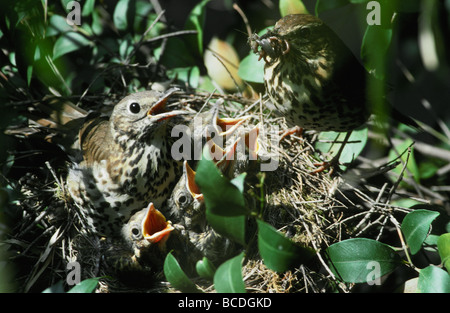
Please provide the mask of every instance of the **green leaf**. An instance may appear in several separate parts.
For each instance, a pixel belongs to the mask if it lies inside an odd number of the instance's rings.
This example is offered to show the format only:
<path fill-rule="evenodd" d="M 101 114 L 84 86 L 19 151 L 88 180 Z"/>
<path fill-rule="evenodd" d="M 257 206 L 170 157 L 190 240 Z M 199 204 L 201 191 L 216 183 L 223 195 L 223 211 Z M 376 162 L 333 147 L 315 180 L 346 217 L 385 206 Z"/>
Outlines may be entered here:
<path fill-rule="evenodd" d="M 203 53 L 203 33 L 205 17 L 205 9 L 206 5 L 210 0 L 203 0 L 194 7 L 190 13 L 187 19 L 185 26 L 185 30 L 196 30 L 197 32 L 196 41 L 189 41 L 194 50 L 198 52 L 201 56 Z"/>
<path fill-rule="evenodd" d="M 329 264 L 330 268 L 334 274 L 345 282 L 355 283 L 359 283 L 371 281 L 391 272 L 401 263 L 401 259 L 395 251 L 390 246 L 371 239 L 363 238 L 354 238 L 335 243 L 326 249 L 329 259 Z"/>
<path fill-rule="evenodd" d="M 91 44 L 89 40 L 80 34 L 75 32 L 67 32 L 62 36 L 57 39 L 53 48 L 53 60 L 54 60 L 66 54 L 77 50 L 84 46 Z"/>
<path fill-rule="evenodd" d="M 260 254 L 263 259 L 264 263 L 268 268 L 278 272 L 283 272 L 298 266 L 307 262 L 316 254 L 312 249 L 301 246 L 293 242 L 275 229 L 275 228 L 261 220 L 258 220 L 258 246 Z"/>
<path fill-rule="evenodd" d="M 128 17 L 131 15 L 128 13 L 130 5 L 130 1 L 132 2 L 133 0 L 120 0 L 117 4 L 114 11 L 113 18 L 114 24 L 118 30 L 125 31 L 128 27 Z"/>
<path fill-rule="evenodd" d="M 279 8 L 281 16 L 283 17 L 290 14 L 310 14 L 301 0 L 280 0 L 279 3 Z"/>
<path fill-rule="evenodd" d="M 219 266 L 214 276 L 214 282 L 215 288 L 218 293 L 246 293 L 245 286 L 242 275 L 242 264 L 244 255 L 244 251 L 242 253 L 228 260 Z"/>
<path fill-rule="evenodd" d="M 168 282 L 175 288 L 182 292 L 190 292 L 188 293 L 200 292 L 196 285 L 190 280 L 181 268 L 178 262 L 170 251 L 166 256 L 163 268 L 164 274 Z"/>
<path fill-rule="evenodd" d="M 71 26 L 68 24 L 66 18 L 63 17 L 55 14 L 55 15 L 50 16 L 48 25 L 46 29 L 46 37 L 48 37 L 56 35 L 67 32 L 72 30 Z"/>
<path fill-rule="evenodd" d="M 87 279 L 82 281 L 69 290 L 68 293 L 91 293 L 94 291 L 98 284 L 98 282 L 100 278 L 90 278 L 92 279 Z"/>
<path fill-rule="evenodd" d="M 406 215 L 402 222 L 401 227 L 403 233 L 412 255 L 416 254 L 421 248 L 424 241 L 428 233 L 432 222 L 439 214 L 439 212 L 432 211 L 420 209 L 411 212 Z"/>
<path fill-rule="evenodd" d="M 83 4 L 82 16 L 89 16 L 93 13 L 95 6 L 95 0 L 86 0 L 84 6 Z"/>
<path fill-rule="evenodd" d="M 450 274 L 443 270 L 435 266 L 431 265 L 421 270 L 420 269 L 418 285 L 418 290 L 423 293 L 450 293 Z"/>
<path fill-rule="evenodd" d="M 245 233 L 246 217 L 245 215 L 229 216 L 222 216 L 214 214 L 207 209 L 206 212 L 206 217 L 208 222 L 213 228 L 217 233 L 238 243 L 245 246 Z"/>
<path fill-rule="evenodd" d="M 259 60 L 259 56 L 252 51 L 251 51 L 249 55 L 244 58 L 240 63 L 238 71 L 238 75 L 244 80 L 251 82 L 264 84 L 264 66 L 265 62 L 263 60 Z M 268 30 L 273 28 L 273 26 L 269 26 L 258 32 L 258 36 L 261 36 L 267 32 Z"/>
<path fill-rule="evenodd" d="M 215 272 L 216 272 L 216 268 L 213 263 L 209 261 L 206 257 L 202 257 L 204 258 L 196 263 L 196 270 L 200 277 L 211 280 L 213 280 Z"/>
<path fill-rule="evenodd" d="M 437 243 L 439 254 L 443 264 L 446 268 L 449 273 L 450 273 L 450 233 L 447 233 L 440 236 L 439 237 Z"/>
<path fill-rule="evenodd" d="M 346 164 L 350 163 L 356 159 L 362 151 L 366 145 L 368 137 L 368 129 L 366 126 L 359 129 L 352 131 L 349 139 L 346 144 L 345 144 L 339 159 L 339 163 Z M 347 132 L 334 132 L 330 131 L 328 132 L 321 132 L 318 137 L 318 140 L 315 145 L 315 148 L 323 153 L 329 153 L 332 157 L 336 156 L 344 141 Z M 340 165 L 341 169 L 345 170 L 346 166 L 344 165 Z"/>
<path fill-rule="evenodd" d="M 197 88 L 199 84 L 200 78 L 200 69 L 196 66 L 192 66 L 194 67 L 180 67 L 172 69 L 167 71 L 167 74 L 169 78 L 175 79 L 175 78 L 186 83 L 191 87 L 193 88 Z"/>
<path fill-rule="evenodd" d="M 247 174 L 245 173 L 243 173 L 238 176 L 232 179 L 230 182 L 237 187 L 240 192 L 243 193 L 244 191 L 244 186 L 245 178 Z"/>
<path fill-rule="evenodd" d="M 361 50 L 361 57 L 366 68 L 368 72 L 373 73 L 377 79 L 384 80 L 386 71 L 387 54 L 392 38 L 392 28 L 383 28 L 377 25 L 369 25 L 366 29 L 363 39 Z"/>
<path fill-rule="evenodd" d="M 211 160 L 208 148 L 206 144 L 202 155 L 202 159 L 199 161 L 196 173 L 195 180 L 204 196 L 205 206 L 210 213 L 221 216 L 234 216 L 246 214 L 245 201 L 242 192 L 232 183 L 226 178 L 222 176 L 219 170 Z"/>
<path fill-rule="evenodd" d="M 264 61 L 258 60 L 259 56 L 252 52 L 243 59 L 239 65 L 238 74 L 243 80 L 251 82 L 260 83 L 264 83 Z"/>

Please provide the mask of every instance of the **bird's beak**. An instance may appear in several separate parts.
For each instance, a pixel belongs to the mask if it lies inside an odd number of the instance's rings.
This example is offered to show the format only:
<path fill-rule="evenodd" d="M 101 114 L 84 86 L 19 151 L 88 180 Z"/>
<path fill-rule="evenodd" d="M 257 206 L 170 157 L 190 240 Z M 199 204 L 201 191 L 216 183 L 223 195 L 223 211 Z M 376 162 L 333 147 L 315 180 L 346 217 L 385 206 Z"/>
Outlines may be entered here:
<path fill-rule="evenodd" d="M 249 116 L 245 116 L 238 118 L 219 118 L 217 115 L 214 122 L 219 131 L 219 135 L 221 136 L 225 136 L 230 135 L 242 124 L 248 119 L 251 117 Z"/>
<path fill-rule="evenodd" d="M 166 219 L 163 214 L 154 207 L 153 203 L 150 203 L 148 207 L 148 211 L 146 216 L 143 221 L 142 229 L 144 238 L 151 243 L 157 243 L 161 246 L 164 245 L 170 234 L 174 229 L 170 221 L 166 221 Z"/>
<path fill-rule="evenodd" d="M 180 89 L 176 88 L 171 88 L 153 105 L 147 113 L 148 118 L 154 118 L 156 122 L 157 121 L 161 121 L 175 116 L 182 115 L 191 114 L 190 112 L 179 110 L 175 110 L 168 112 L 166 112 L 166 104 L 171 95 L 172 95 L 177 91 Z"/>
<path fill-rule="evenodd" d="M 195 178 L 196 172 L 191 168 L 187 162 L 188 161 L 184 161 L 184 172 L 186 176 L 186 186 L 193 198 L 199 201 L 203 201 L 204 198 L 198 186 L 195 182 Z"/>
<path fill-rule="evenodd" d="M 249 152 L 250 158 L 250 160 L 256 160 L 257 158 L 258 153 L 260 150 L 260 145 L 258 140 L 259 132 L 259 128 L 260 127 L 256 126 L 254 128 L 245 134 L 245 144 L 247 147 Z"/>

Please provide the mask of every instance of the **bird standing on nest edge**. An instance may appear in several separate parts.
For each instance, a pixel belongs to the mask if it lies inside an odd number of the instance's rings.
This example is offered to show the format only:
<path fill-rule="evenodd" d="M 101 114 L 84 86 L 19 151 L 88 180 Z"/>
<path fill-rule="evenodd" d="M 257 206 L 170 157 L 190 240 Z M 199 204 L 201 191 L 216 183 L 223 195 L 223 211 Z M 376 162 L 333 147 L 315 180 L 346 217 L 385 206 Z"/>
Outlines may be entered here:
<path fill-rule="evenodd" d="M 292 14 L 284 17 L 277 22 L 274 28 L 262 36 L 254 34 L 250 39 L 252 49 L 265 61 L 264 72 L 264 79 L 266 90 L 272 102 L 269 106 L 276 112 L 285 117 L 288 125 L 320 131 L 327 131 L 348 132 L 344 143 L 348 140 L 352 130 L 364 124 L 368 119 L 371 113 L 370 100 L 367 94 L 368 73 L 338 36 L 321 20 L 314 16 L 306 14 Z M 415 126 L 415 122 L 392 108 L 393 117 L 404 123 Z M 339 153 L 330 163 L 339 161 Z"/>

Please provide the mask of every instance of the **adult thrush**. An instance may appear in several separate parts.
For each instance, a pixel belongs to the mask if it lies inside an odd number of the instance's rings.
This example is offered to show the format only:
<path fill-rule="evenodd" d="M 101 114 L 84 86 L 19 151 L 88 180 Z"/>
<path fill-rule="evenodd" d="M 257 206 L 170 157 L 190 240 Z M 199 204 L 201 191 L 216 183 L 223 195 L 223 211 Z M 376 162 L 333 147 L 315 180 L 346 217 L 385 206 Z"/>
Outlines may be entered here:
<path fill-rule="evenodd" d="M 148 202 L 152 202 L 158 207 L 167 199 L 181 172 L 182 163 L 173 159 L 170 154 L 173 139 L 170 135 L 170 131 L 175 122 L 172 118 L 188 113 L 181 110 L 165 111 L 165 105 L 170 95 L 174 93 L 177 89 L 171 89 L 164 94 L 154 91 L 137 92 L 126 97 L 115 106 L 110 117 L 101 117 L 89 120 L 82 127 L 79 134 L 79 146 L 82 152 L 82 161 L 71 168 L 67 179 L 69 191 L 96 231 L 102 234 L 116 234 L 132 214 L 147 206 Z"/>
<path fill-rule="evenodd" d="M 355 57 L 335 33 L 317 17 L 305 14 L 294 14 L 285 16 L 276 23 L 274 29 L 260 37 L 253 35 L 253 49 L 265 60 L 264 77 L 266 90 L 272 101 L 274 110 L 284 115 L 289 124 L 320 131 L 350 131 L 366 122 L 369 116 L 369 111 L 367 107 L 365 83 L 367 74 Z"/>
<path fill-rule="evenodd" d="M 265 61 L 264 72 L 264 81 L 267 92 L 272 102 L 271 108 L 276 112 L 284 116 L 289 125 L 320 131 L 328 131 L 349 132 L 365 123 L 371 112 L 366 85 L 368 74 L 364 68 L 348 48 L 335 33 L 321 20 L 314 16 L 306 14 L 294 14 L 285 16 L 276 23 L 273 29 L 262 36 L 254 35 L 250 38 L 252 49 Z M 401 117 L 399 121 L 417 125 L 411 119 L 401 115 L 398 111 L 393 110 L 394 114 Z"/>

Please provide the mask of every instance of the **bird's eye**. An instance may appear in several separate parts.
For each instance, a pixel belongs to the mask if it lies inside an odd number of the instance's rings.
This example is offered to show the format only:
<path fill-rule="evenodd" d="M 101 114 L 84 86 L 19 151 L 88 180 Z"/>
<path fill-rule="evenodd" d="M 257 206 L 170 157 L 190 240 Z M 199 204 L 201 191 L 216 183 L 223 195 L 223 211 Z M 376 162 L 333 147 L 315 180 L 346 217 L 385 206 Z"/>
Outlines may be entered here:
<path fill-rule="evenodd" d="M 134 114 L 135 114 L 139 113 L 141 108 L 139 104 L 136 102 L 132 102 L 129 106 L 129 111 Z"/>
<path fill-rule="evenodd" d="M 186 208 L 189 205 L 190 201 L 189 197 L 185 192 L 181 192 L 177 197 L 176 199 L 178 206 L 182 208 Z"/>
<path fill-rule="evenodd" d="M 302 28 L 299 31 L 299 35 L 302 37 L 307 37 L 311 35 L 311 31 L 310 28 L 304 28 L 306 27 Z"/>
<path fill-rule="evenodd" d="M 137 240 L 141 238 L 141 232 L 138 226 L 133 226 L 131 229 L 131 234 L 133 238 L 133 239 Z"/>

